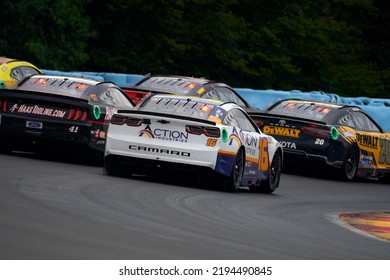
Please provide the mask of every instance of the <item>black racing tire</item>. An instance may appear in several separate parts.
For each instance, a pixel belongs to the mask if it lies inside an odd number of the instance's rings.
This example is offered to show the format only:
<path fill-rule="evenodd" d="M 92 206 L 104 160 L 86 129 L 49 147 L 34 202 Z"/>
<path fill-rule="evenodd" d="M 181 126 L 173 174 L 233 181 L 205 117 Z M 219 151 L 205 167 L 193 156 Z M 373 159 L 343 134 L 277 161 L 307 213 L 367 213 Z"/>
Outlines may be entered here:
<path fill-rule="evenodd" d="M 340 174 L 342 179 L 347 181 L 351 181 L 355 179 L 357 173 L 359 161 L 360 153 L 358 148 L 355 144 L 348 149 L 341 169 L 341 174 Z"/>
<path fill-rule="evenodd" d="M 108 175 L 113 176 L 121 176 L 123 173 L 122 169 L 118 163 L 113 160 L 109 158 L 105 158 L 104 161 L 104 170 Z"/>
<path fill-rule="evenodd" d="M 283 163 L 282 160 L 282 154 L 280 150 L 277 150 L 274 155 L 273 159 L 272 160 L 267 179 L 260 182 L 259 186 L 251 186 L 250 188 L 251 190 L 256 192 L 270 194 L 274 192 L 279 186 Z"/>
<path fill-rule="evenodd" d="M 245 162 L 243 149 L 239 149 L 236 155 L 231 173 L 226 182 L 225 189 L 229 192 L 237 192 L 241 184 L 241 182 L 243 175 Z"/>

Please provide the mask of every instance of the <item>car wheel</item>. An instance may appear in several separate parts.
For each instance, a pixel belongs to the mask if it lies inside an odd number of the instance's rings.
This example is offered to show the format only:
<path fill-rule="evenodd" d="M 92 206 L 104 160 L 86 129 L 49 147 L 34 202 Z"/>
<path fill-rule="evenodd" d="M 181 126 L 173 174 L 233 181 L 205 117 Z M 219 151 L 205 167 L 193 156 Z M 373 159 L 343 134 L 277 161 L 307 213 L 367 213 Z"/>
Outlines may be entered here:
<path fill-rule="evenodd" d="M 359 159 L 359 151 L 357 147 L 356 146 L 352 146 L 348 150 L 342 166 L 341 173 L 341 178 L 350 181 L 354 179 L 356 175 L 358 167 Z"/>
<path fill-rule="evenodd" d="M 243 175 L 244 167 L 244 154 L 242 149 L 238 149 L 240 150 L 237 152 L 231 174 L 226 183 L 226 191 L 231 192 L 235 192 L 239 189 Z"/>
<path fill-rule="evenodd" d="M 261 181 L 259 186 L 257 186 L 251 187 L 251 190 L 262 193 L 266 193 L 269 194 L 274 192 L 279 185 L 281 173 L 282 173 L 282 155 L 280 150 L 277 150 L 275 153 L 269 170 L 268 177 L 266 180 Z"/>
<path fill-rule="evenodd" d="M 104 159 L 104 169 L 107 174 L 111 176 L 119 176 L 122 174 L 122 170 L 118 163 L 117 163 L 110 159 Z"/>

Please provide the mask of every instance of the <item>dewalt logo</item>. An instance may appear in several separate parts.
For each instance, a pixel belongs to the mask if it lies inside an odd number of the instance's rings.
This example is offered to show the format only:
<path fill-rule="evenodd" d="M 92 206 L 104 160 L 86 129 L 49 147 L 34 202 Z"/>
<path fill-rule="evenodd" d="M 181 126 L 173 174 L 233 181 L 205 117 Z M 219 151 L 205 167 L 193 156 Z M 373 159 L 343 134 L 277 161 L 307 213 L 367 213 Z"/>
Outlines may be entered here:
<path fill-rule="evenodd" d="M 285 127 L 271 126 L 265 125 L 263 128 L 263 132 L 267 134 L 284 136 L 296 138 L 299 138 L 299 135 L 301 131 L 298 129 L 289 128 Z"/>

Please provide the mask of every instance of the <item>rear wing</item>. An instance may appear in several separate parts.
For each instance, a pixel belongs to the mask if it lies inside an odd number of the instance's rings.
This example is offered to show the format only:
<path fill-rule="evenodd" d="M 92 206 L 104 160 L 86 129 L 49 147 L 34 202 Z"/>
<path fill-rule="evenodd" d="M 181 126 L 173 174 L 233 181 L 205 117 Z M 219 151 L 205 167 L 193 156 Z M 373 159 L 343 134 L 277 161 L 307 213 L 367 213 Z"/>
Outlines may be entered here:
<path fill-rule="evenodd" d="M 291 116 L 276 114 L 274 114 L 266 112 L 255 112 L 251 111 L 253 112 L 247 112 L 249 116 L 253 119 L 255 123 L 259 125 L 259 123 L 258 122 L 262 120 L 279 119 L 295 121 L 311 123 L 313 123 L 321 125 L 326 125 L 326 122 L 320 121 L 313 119 L 309 119 L 296 116 Z"/>

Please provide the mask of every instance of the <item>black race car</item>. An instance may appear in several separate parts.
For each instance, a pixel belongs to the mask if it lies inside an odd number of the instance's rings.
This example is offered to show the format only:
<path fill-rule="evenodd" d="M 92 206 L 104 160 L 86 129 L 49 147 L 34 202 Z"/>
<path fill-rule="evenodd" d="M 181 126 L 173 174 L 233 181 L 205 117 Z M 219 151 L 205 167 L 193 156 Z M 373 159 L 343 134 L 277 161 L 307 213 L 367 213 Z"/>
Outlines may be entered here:
<path fill-rule="evenodd" d="M 136 104 L 116 85 L 109 82 L 99 82 L 94 80 L 60 76 L 34 75 L 21 81 L 15 89 L 0 89 L 0 148 L 4 150 L 37 148 L 39 150 L 46 150 L 51 147 L 56 147 L 57 151 L 68 150 L 75 151 L 76 154 L 82 151 L 97 157 L 101 156 L 105 149 L 106 133 L 112 115 L 119 109 L 131 109 Z"/>
<path fill-rule="evenodd" d="M 390 174 L 390 133 L 384 133 L 381 127 L 368 115 L 358 107 L 316 101 L 292 100 L 279 101 L 262 113 L 251 113 L 250 115 L 264 133 L 274 136 L 281 144 L 284 149 L 286 167 L 290 165 L 297 166 L 300 160 L 304 163 L 326 165 L 336 169 L 341 177 L 348 180 L 352 180 L 356 177 L 375 178 L 384 178 Z"/>
<path fill-rule="evenodd" d="M 203 98 L 221 100 L 227 102 L 229 101 L 234 102 L 247 111 L 254 110 L 235 90 L 226 84 L 202 78 L 187 77 L 181 76 L 161 76 L 157 75 L 155 76 L 147 75 L 132 87 L 124 88 L 125 93 L 136 103 L 138 103 L 146 96 L 150 94 L 174 94 L 200 97 Z"/>

